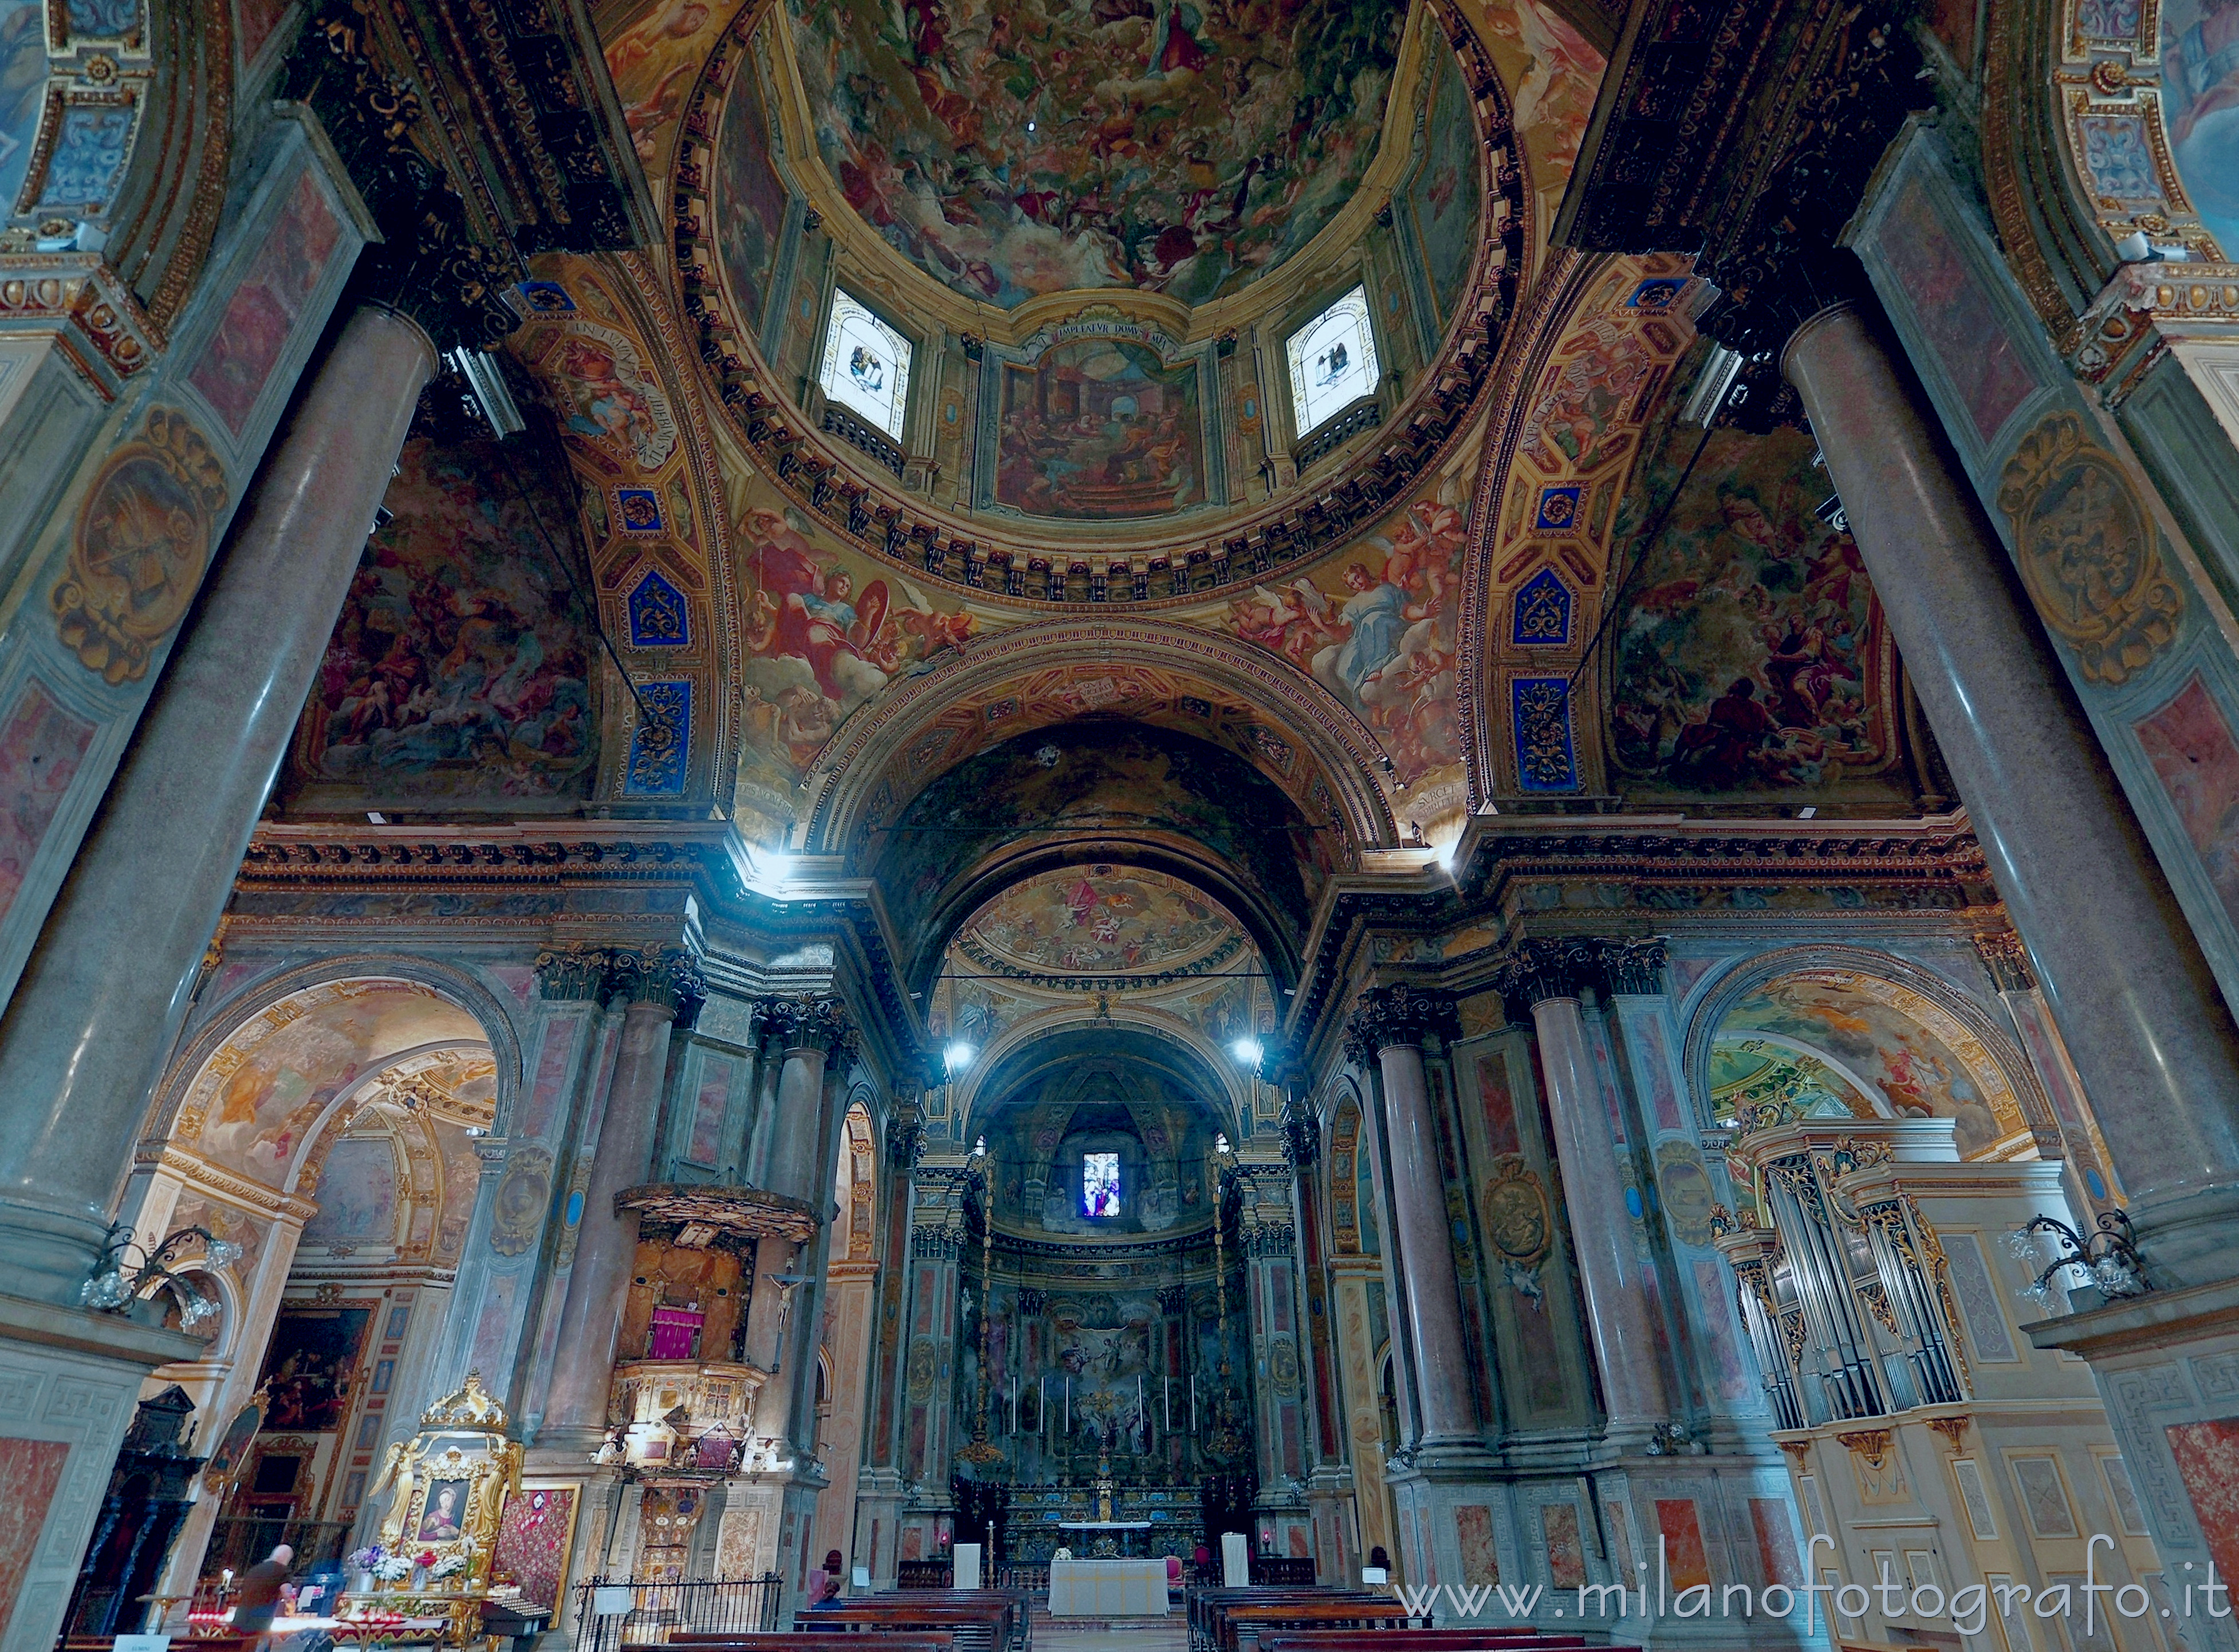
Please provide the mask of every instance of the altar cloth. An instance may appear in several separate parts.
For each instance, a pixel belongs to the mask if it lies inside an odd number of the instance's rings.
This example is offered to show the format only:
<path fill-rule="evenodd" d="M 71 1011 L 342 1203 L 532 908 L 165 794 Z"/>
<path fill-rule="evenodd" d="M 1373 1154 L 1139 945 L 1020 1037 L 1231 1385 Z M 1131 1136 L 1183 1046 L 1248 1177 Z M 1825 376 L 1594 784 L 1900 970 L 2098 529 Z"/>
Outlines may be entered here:
<path fill-rule="evenodd" d="M 1053 1560 L 1051 1564 L 1048 1611 L 1053 1617 L 1083 1616 L 1164 1616 L 1168 1612 L 1167 1573 L 1164 1558 L 1127 1559 Z"/>

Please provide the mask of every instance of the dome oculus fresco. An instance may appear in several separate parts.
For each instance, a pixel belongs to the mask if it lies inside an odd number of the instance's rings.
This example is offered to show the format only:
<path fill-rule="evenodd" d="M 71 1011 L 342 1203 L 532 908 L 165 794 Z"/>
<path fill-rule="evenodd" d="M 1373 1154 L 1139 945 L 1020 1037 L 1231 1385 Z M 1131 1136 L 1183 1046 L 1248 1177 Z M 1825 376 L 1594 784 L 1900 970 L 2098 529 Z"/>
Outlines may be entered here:
<path fill-rule="evenodd" d="M 1194 305 L 1236 291 L 1308 242 L 1358 187 L 1375 152 L 1407 11 L 1379 0 L 914 0 L 905 7 L 863 0 L 792 0 L 794 45 L 823 160 L 853 209 L 905 255 L 964 295 L 1008 308 L 1053 291 L 1121 287 L 1153 289 Z"/>

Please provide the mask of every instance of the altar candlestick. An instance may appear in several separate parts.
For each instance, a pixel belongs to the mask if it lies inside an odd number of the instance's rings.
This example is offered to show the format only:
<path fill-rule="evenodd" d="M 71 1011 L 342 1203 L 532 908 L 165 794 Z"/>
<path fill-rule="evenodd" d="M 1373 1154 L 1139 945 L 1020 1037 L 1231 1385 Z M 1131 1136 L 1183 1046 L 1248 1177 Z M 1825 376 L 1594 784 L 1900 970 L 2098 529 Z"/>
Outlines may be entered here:
<path fill-rule="evenodd" d="M 1171 1375 L 1162 1375 L 1162 1404 L 1165 1430 L 1170 1435 L 1172 1430 Z"/>
<path fill-rule="evenodd" d="M 1191 1426 L 1193 1434 L 1198 1433 L 1199 1424 L 1196 1380 L 1193 1372 L 1191 1377 L 1191 1394 L 1190 1405 Z"/>
<path fill-rule="evenodd" d="M 1068 1373 L 1065 1384 L 1064 1422 L 1065 1430 L 1069 1434 L 1071 1430 L 1070 1395 L 1070 1377 Z"/>

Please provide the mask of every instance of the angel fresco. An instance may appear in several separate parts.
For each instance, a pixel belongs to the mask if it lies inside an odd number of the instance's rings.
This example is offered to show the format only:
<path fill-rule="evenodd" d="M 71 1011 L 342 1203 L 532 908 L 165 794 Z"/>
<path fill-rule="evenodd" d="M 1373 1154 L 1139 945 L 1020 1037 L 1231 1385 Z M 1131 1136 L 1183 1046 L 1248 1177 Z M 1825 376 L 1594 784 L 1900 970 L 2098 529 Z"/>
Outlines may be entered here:
<path fill-rule="evenodd" d="M 1230 617 L 1238 636 L 1280 654 L 1351 705 L 1377 731 L 1403 775 L 1410 778 L 1458 758 L 1452 707 L 1457 630 L 1449 596 L 1457 584 L 1467 522 L 1459 506 L 1434 498 L 1416 501 L 1388 534 L 1362 541 L 1366 558 L 1348 561 L 1340 575 L 1348 594 L 1339 601 L 1305 577 L 1273 592 L 1261 586 L 1232 605 Z"/>

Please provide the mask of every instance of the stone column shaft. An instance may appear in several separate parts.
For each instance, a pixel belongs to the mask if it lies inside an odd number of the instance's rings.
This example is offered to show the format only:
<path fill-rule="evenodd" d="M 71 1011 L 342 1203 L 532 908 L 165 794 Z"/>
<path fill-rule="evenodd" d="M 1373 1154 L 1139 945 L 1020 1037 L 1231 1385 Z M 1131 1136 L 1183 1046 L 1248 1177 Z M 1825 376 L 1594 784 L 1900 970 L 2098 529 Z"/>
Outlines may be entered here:
<path fill-rule="evenodd" d="M 646 1182 L 665 1083 L 670 1037 L 677 1007 L 675 962 L 662 959 L 647 961 L 625 1009 L 615 1071 L 595 1150 L 542 1430 L 559 1443 L 595 1444 L 606 1428 L 617 1338 L 632 1276 L 638 1225 L 634 1212 L 615 1211 L 615 1195 Z"/>
<path fill-rule="evenodd" d="M 2230 1274 L 2229 1237 L 2239 1219 L 2239 1040 L 2203 958 L 2038 620 L 2025 606 L 2010 560 L 1943 439 L 1869 319 L 1849 304 L 1816 314 L 1789 341 L 1783 368 L 1800 392 L 1862 556 L 2016 927 L 2025 941 L 2129 1197 L 2143 1251 L 2169 1284 L 2200 1283 Z"/>
<path fill-rule="evenodd" d="M 1653 1316 L 1634 1242 L 1634 1225 L 1623 1195 L 1626 1184 L 1594 1071 L 1578 998 L 1569 994 L 1539 998 L 1531 1005 L 1556 1133 L 1558 1165 L 1611 1434 L 1645 1433 L 1669 1413 Z"/>
<path fill-rule="evenodd" d="M 1421 1047 L 1426 1033 L 1452 1031 L 1454 1012 L 1450 999 L 1396 986 L 1371 990 L 1355 1012 L 1352 1034 L 1356 1061 L 1372 1050 L 1380 1072 L 1408 1323 L 1418 1363 L 1418 1449 L 1472 1448 L 1481 1444 L 1470 1377 L 1472 1355 L 1463 1325 L 1441 1158 Z"/>
<path fill-rule="evenodd" d="M 90 1271 L 143 1122 L 148 1093 L 189 1007 L 192 985 L 329 640 L 423 386 L 436 367 L 435 348 L 419 326 L 388 310 L 367 307 L 352 315 L 308 387 L 284 436 L 261 465 L 251 494 L 135 733 L 0 1024 L 0 1063 L 10 1105 L 0 1111 L 0 1231 L 10 1264 L 10 1292 L 70 1303 Z"/>

